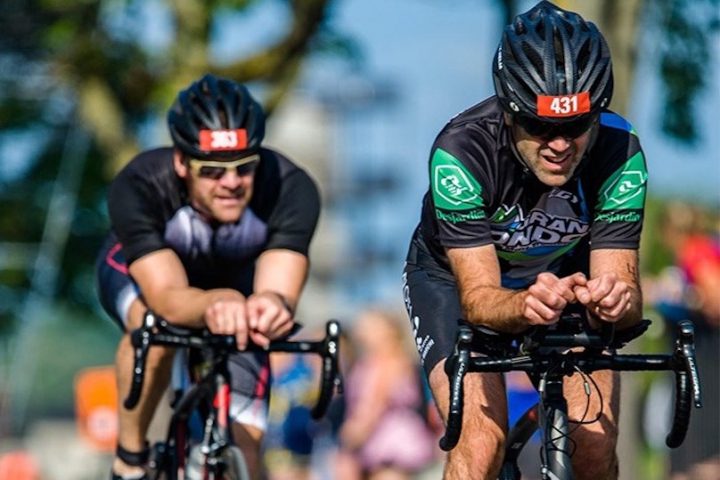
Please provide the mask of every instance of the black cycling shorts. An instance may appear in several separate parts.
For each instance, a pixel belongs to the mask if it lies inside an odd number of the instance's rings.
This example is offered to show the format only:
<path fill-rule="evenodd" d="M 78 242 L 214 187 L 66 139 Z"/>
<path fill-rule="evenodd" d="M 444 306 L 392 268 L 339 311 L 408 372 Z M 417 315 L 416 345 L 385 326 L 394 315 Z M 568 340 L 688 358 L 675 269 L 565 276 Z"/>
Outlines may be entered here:
<path fill-rule="evenodd" d="M 419 257 L 427 254 L 418 249 L 414 241 L 409 251 L 403 275 L 403 291 L 405 306 L 409 316 L 416 344 L 424 370 L 428 376 L 436 364 L 452 354 L 457 336 L 459 325 L 463 322 L 462 313 L 457 286 L 452 274 L 428 267 Z"/>
<path fill-rule="evenodd" d="M 233 419 L 242 424 L 251 425 L 264 430 L 266 426 L 269 395 L 270 369 L 268 353 L 262 352 L 239 352 L 230 356 L 228 366 L 231 376 L 231 390 L 232 400 L 230 412 Z M 101 305 L 124 332 L 126 329 L 127 315 L 131 303 L 140 297 L 140 290 L 129 274 L 121 244 L 111 235 L 101 250 L 96 263 L 96 276 L 98 293 Z M 186 382 L 184 373 L 173 372 L 173 381 L 175 387 L 182 386 Z"/>

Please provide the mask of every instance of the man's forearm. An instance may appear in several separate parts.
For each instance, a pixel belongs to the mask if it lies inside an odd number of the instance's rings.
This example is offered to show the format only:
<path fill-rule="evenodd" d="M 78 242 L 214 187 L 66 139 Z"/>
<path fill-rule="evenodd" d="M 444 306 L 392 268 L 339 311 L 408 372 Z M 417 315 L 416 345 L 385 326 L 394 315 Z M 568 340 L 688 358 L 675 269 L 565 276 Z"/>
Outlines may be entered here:
<path fill-rule="evenodd" d="M 204 290 L 193 287 L 182 288 L 165 290 L 157 299 L 147 299 L 151 309 L 171 323 L 186 327 L 199 328 L 205 326 L 204 313 L 213 302 L 225 299 L 237 298 L 242 296 L 239 292 L 231 289 L 222 289 Z"/>
<path fill-rule="evenodd" d="M 491 286 L 483 286 L 461 293 L 464 316 L 468 322 L 486 326 L 494 330 L 509 333 L 517 333 L 526 329 L 530 325 L 523 315 L 525 298 L 527 294 L 526 290 L 513 290 Z"/>

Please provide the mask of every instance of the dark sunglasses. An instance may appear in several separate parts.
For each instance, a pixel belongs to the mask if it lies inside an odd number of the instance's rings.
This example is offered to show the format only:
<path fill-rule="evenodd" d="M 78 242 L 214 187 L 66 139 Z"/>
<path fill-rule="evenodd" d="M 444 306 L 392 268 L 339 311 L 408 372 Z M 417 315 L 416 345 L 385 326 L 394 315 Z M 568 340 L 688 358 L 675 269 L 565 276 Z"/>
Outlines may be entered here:
<path fill-rule="evenodd" d="M 550 140 L 559 136 L 566 138 L 574 139 L 579 137 L 590 129 L 598 120 L 598 115 L 585 116 L 576 120 L 559 124 L 546 122 L 526 116 L 519 115 L 513 117 L 514 122 L 524 130 L 531 136 L 540 138 L 544 140 Z"/>
<path fill-rule="evenodd" d="M 253 173 L 259 164 L 260 154 L 255 154 L 232 161 L 217 161 L 193 159 L 189 159 L 189 164 L 193 172 L 200 177 L 214 179 L 216 180 L 222 178 L 228 170 L 234 170 L 238 176 L 244 176 Z"/>

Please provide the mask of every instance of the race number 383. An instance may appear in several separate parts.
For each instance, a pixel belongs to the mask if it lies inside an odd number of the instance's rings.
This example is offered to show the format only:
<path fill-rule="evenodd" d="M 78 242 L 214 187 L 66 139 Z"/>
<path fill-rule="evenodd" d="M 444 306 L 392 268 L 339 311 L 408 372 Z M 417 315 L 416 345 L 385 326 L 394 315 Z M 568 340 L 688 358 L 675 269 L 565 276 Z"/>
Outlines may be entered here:
<path fill-rule="evenodd" d="M 590 99 L 589 92 L 582 92 L 577 94 L 554 96 L 537 95 L 537 112 L 539 116 L 554 117 L 566 117 L 586 113 L 590 111 Z"/>
<path fill-rule="evenodd" d="M 233 130 L 200 130 L 199 137 L 200 149 L 207 151 L 212 151 L 235 150 L 243 149 L 247 147 L 247 132 L 243 129 L 235 129 Z"/>

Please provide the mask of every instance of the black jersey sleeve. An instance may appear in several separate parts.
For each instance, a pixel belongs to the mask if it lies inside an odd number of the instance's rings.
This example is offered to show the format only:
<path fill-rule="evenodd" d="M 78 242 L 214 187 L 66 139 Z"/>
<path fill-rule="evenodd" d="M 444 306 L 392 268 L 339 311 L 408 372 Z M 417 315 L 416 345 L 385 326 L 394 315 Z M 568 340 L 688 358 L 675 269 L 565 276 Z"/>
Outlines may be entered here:
<path fill-rule="evenodd" d="M 648 174 L 644 155 L 637 134 L 629 123 L 617 114 L 608 112 L 601 115 L 601 143 L 597 149 L 598 153 L 591 158 L 592 183 L 595 197 L 593 221 L 591 231 L 591 248 L 620 248 L 635 249 L 639 248 L 640 236 L 642 231 Z"/>
<path fill-rule="evenodd" d="M 318 188 L 310 176 L 303 169 L 295 169 L 286 176 L 283 180 L 277 204 L 269 220 L 269 238 L 265 249 L 287 249 L 298 252 L 307 256 L 310 242 L 315 231 L 320 211 L 320 198 Z"/>
<path fill-rule="evenodd" d="M 166 215 L 164 207 L 172 193 L 178 189 L 172 169 L 171 151 L 167 149 L 156 149 L 141 154 L 128 164 L 111 183 L 108 194 L 108 208 L 112 229 L 122 245 L 123 251 L 128 264 L 149 253 L 167 247 L 164 237 Z"/>
<path fill-rule="evenodd" d="M 487 211 L 491 191 L 493 187 L 488 172 L 491 168 L 491 156 L 486 149 L 488 140 L 482 130 L 474 129 L 470 132 L 461 127 L 460 131 L 443 132 L 436 141 L 431 152 L 429 170 L 430 182 L 430 198 L 436 221 L 438 242 L 445 247 L 473 247 L 492 243 L 491 231 Z"/>

